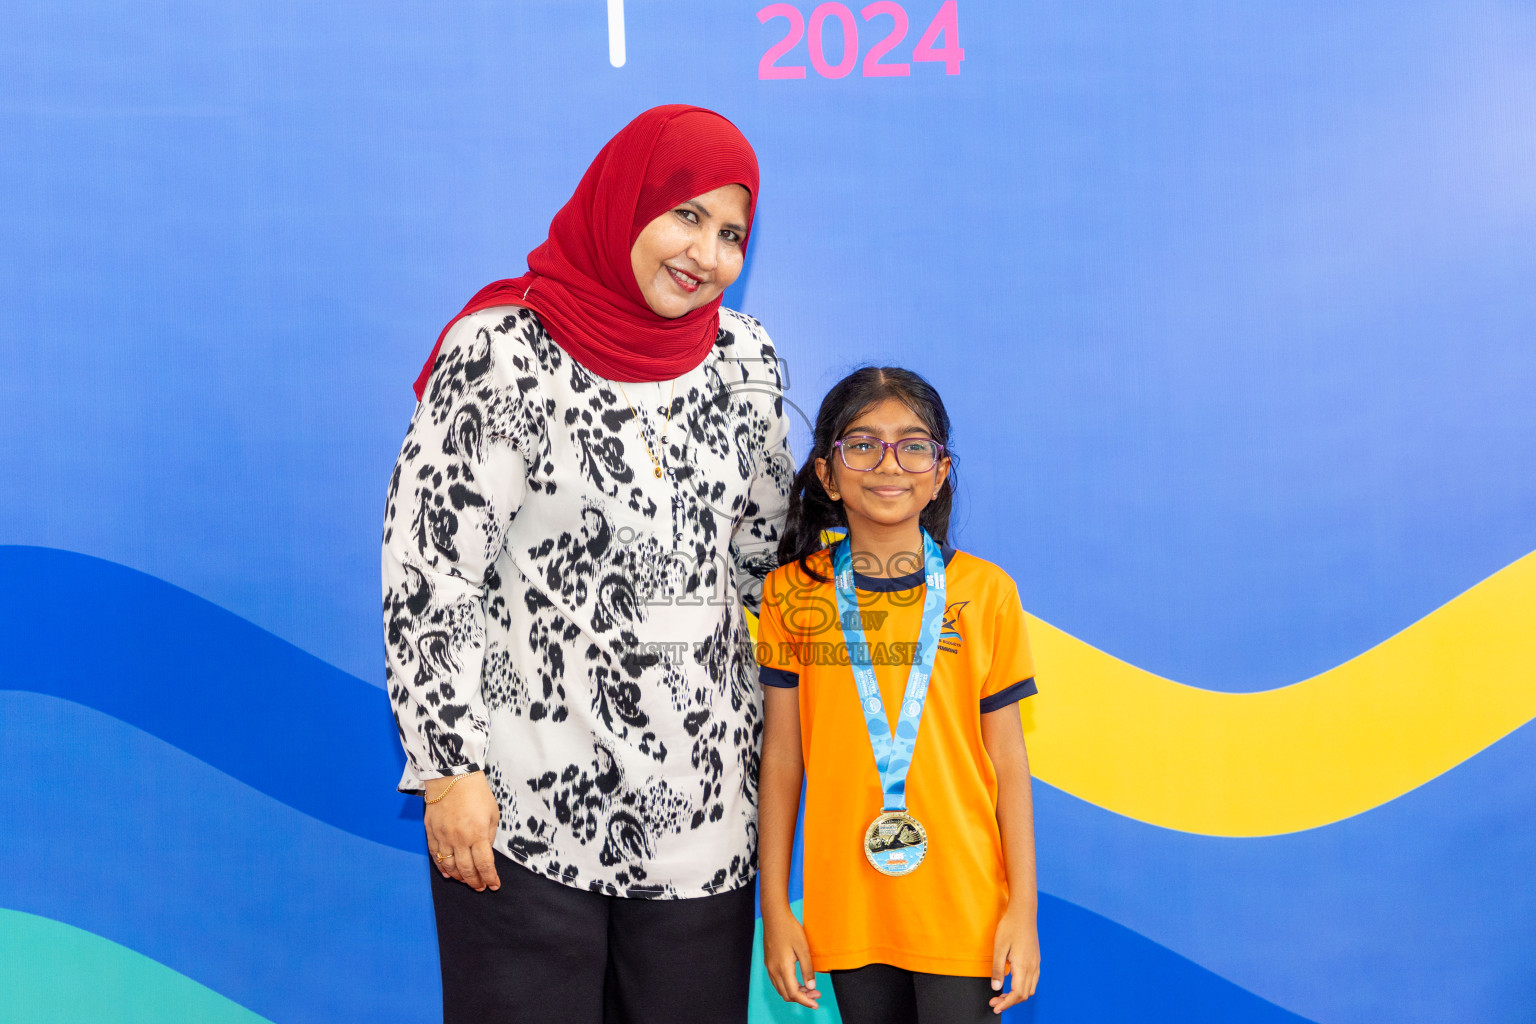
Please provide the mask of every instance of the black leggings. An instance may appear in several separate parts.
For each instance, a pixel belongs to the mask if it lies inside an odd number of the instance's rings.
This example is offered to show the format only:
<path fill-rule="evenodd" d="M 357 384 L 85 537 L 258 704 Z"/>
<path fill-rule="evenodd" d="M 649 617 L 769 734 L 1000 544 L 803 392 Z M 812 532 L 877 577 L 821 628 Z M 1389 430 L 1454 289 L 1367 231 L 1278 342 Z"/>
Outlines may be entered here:
<path fill-rule="evenodd" d="M 871 964 L 857 969 L 829 971 L 843 1024 L 981 1024 L 998 1020 L 987 1001 L 998 993 L 992 992 L 990 978 L 965 977 L 919 973 L 884 964 Z"/>
<path fill-rule="evenodd" d="M 494 856 L 501 889 L 480 892 L 431 870 L 441 964 L 444 1024 L 746 1024 L 755 920 L 752 886 L 713 896 L 671 900 L 610 897 L 570 887 L 535 874 L 498 853 Z"/>

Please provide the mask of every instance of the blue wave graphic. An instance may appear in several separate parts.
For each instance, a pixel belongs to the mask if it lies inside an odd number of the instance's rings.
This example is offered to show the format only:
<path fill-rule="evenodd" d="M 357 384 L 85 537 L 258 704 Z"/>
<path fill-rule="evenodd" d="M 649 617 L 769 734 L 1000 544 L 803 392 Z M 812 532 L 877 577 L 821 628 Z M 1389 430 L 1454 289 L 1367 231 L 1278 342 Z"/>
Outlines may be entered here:
<path fill-rule="evenodd" d="M 19 830 L 3 903 L 87 928 L 150 955 L 261 1012 L 266 1009 L 219 982 L 216 962 L 203 974 L 175 959 L 208 956 L 197 936 L 220 931 L 198 908 L 219 906 L 225 895 L 167 886 L 146 900 L 161 916 L 189 915 L 183 924 L 113 917 L 115 901 L 181 855 L 179 815 L 195 823 L 194 862 L 241 849 L 245 873 L 266 879 L 264 912 L 238 924 L 248 948 L 300 948 L 308 934 L 346 925 L 366 937 L 379 925 L 366 908 L 315 901 L 323 871 L 292 893 L 278 881 L 292 866 L 337 860 L 363 884 L 388 904 L 419 907 L 427 959 L 432 948 L 425 904 L 419 802 L 392 793 L 401 758 L 383 693 L 201 599 L 151 577 L 92 558 L 48 549 L 0 547 L 0 622 L 10 666 L 4 685 L 75 702 L 8 703 L 0 727 L 11 778 L 31 780 L 59 749 L 89 766 L 67 789 L 58 780 L 15 798 L 37 820 Z M 1121 818 L 1041 785 L 1037 797 L 1042 885 L 1047 891 L 1115 922 L 1288 1009 L 1331 1024 L 1516 1019 L 1536 1002 L 1536 968 L 1521 952 L 1536 947 L 1536 893 L 1524 879 L 1536 852 L 1528 811 L 1536 801 L 1536 726 L 1532 724 L 1451 772 L 1388 805 L 1325 829 L 1266 839 L 1225 839 L 1173 833 Z M 89 885 L 62 887 L 34 871 L 34 837 L 57 835 L 83 860 L 103 857 Z M 84 830 L 37 809 L 78 790 L 90 805 L 76 816 L 114 823 Z M 121 756 L 123 722 L 138 728 L 136 754 Z M 1439 960 L 1424 953 L 1448 942 L 1465 954 Z M 1078 939 L 1048 938 L 1054 963 Z M 140 832 L 163 827 L 169 848 L 150 845 Z M 229 809 L 203 822 L 204 803 Z M 80 704 L 112 716 L 79 718 Z M 92 787 L 107 787 L 115 796 L 97 801 Z M 304 914 L 305 927 L 289 927 L 291 914 Z"/>
<path fill-rule="evenodd" d="M 0 691 L 0 769 L 9 785 L 6 825 L 0 832 L 0 905 L 76 926 L 135 950 L 280 1024 L 392 1022 L 419 1024 L 440 1018 L 438 968 L 425 858 L 365 840 L 303 814 L 118 719 L 64 700 L 32 693 Z M 327 771 L 309 780 L 323 786 Z"/>
<path fill-rule="evenodd" d="M 1307 1024 L 1305 1019 L 1247 992 L 1185 958 L 1105 918 L 1053 896 L 1041 894 L 1039 922 L 1046 966 L 1036 996 L 1002 1016 L 1003 1024 L 1073 1024 L 1132 1021 L 1148 1024 Z M 750 1024 L 828 1024 L 837 1005 L 832 985 L 825 983 L 821 1010 L 815 1013 L 786 1003 L 775 994 L 760 964 L 753 978 Z M 759 927 L 754 955 L 760 961 L 763 936 Z"/>
<path fill-rule="evenodd" d="M 1162 943 L 1241 986 L 1311 1018 L 1335 1024 L 1462 1024 L 1467 1021 L 1536 1021 L 1536 887 L 1529 882 L 1536 849 L 1530 810 L 1536 806 L 1536 723 L 1529 724 L 1437 779 L 1381 807 L 1323 828 L 1262 839 L 1199 836 L 1151 827 L 1102 810 L 1046 785 L 1035 785 L 1041 887 Z"/>
<path fill-rule="evenodd" d="M 0 838 L 0 905 L 66 922 L 142 953 L 277 1022 L 428 1022 L 439 1014 L 434 935 L 424 857 L 384 848 L 302 815 L 130 725 L 75 703 L 39 694 L 0 690 L 0 771 L 15 783 L 16 825 Z M 1301 1020 L 1119 925 L 1061 900 L 1043 896 L 1040 921 L 1050 967 L 1039 996 L 1009 1020 L 1042 1022 L 1127 1019 L 1225 1024 L 1296 1024 Z M 67 872 L 37 870 L 40 838 L 66 855 Z"/>
<path fill-rule="evenodd" d="M 9 657 L 4 686 L 59 696 L 99 710 L 138 727 L 288 805 L 353 834 L 408 851 L 423 850 L 420 801 L 394 792 L 404 760 L 385 692 L 334 667 L 220 607 L 161 580 L 114 563 L 71 552 L 36 547 L 0 546 L 0 640 Z"/>
<path fill-rule="evenodd" d="M 1035 997 L 1003 1017 L 1010 1024 L 1080 1024 L 1084 1022 L 1132 1022 L 1150 1024 L 1305 1024 L 1306 1019 L 1254 995 L 1211 971 L 1125 927 L 1063 899 L 1041 893 L 1039 923 L 1042 946 L 1042 979 Z"/>

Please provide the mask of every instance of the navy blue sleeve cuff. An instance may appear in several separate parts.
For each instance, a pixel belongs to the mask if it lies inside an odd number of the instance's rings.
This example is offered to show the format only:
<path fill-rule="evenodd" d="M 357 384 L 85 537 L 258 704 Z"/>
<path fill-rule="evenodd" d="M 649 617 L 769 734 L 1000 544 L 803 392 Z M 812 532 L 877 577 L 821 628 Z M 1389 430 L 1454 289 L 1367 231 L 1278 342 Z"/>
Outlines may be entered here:
<path fill-rule="evenodd" d="M 794 688 L 799 686 L 798 674 L 784 670 L 760 665 L 759 673 L 760 685 L 784 688 Z"/>
<path fill-rule="evenodd" d="M 1036 681 L 1032 677 L 1011 685 L 1003 690 L 984 698 L 980 702 L 980 711 L 984 714 L 1004 708 L 1022 699 L 1037 693 Z"/>

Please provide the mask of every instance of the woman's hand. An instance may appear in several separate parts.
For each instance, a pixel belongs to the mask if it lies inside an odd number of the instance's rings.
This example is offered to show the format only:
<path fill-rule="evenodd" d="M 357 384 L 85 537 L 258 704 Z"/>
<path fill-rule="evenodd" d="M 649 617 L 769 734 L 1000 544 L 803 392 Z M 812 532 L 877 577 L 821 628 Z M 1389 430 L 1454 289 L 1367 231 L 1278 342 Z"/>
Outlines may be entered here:
<path fill-rule="evenodd" d="M 500 882 L 495 867 L 492 846 L 499 822 L 499 807 L 483 772 L 477 772 L 464 776 L 426 780 L 426 799 L 433 802 L 452 784 L 452 790 L 439 801 L 426 805 L 424 817 L 429 853 L 443 876 L 457 879 L 479 891 L 499 889 Z"/>
<path fill-rule="evenodd" d="M 802 925 L 787 906 L 774 910 L 765 906 L 763 913 L 765 963 L 769 977 L 776 990 L 784 1000 L 816 1009 L 821 994 L 816 988 L 816 981 L 807 939 Z M 796 974 L 796 963 L 800 967 L 800 978 Z"/>
<path fill-rule="evenodd" d="M 1040 972 L 1040 950 L 1033 908 L 1020 909 L 1010 906 L 1000 922 L 995 936 L 992 975 L 992 988 L 1000 993 L 988 1001 L 994 1013 L 999 1014 L 1032 996 L 1036 989 Z M 1001 991 L 1003 980 L 1012 971 L 1012 989 L 1004 995 Z"/>

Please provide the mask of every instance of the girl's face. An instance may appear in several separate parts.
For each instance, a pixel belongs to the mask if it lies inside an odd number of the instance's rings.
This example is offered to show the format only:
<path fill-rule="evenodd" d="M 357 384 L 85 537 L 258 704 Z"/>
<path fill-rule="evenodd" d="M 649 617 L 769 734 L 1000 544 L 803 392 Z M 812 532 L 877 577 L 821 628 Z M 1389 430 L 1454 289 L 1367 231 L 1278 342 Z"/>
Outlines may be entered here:
<path fill-rule="evenodd" d="M 950 459 L 945 455 L 927 472 L 909 472 L 898 463 L 894 449 L 885 449 L 880 463 L 870 471 L 849 470 L 835 450 L 831 457 L 816 459 L 816 472 L 832 500 L 841 500 L 851 529 L 856 531 L 866 524 L 891 527 L 910 521 L 914 528 L 922 511 L 938 494 L 950 471 Z M 860 412 L 842 433 L 842 437 L 864 435 L 891 442 L 914 437 L 931 438 L 931 433 L 918 416 L 899 400 L 891 397 Z"/>
<path fill-rule="evenodd" d="M 737 279 L 744 263 L 743 241 L 747 231 L 750 196 L 745 187 L 732 183 L 679 204 L 650 222 L 641 232 L 632 247 L 631 258 L 634 275 L 648 306 L 659 315 L 673 320 L 711 302 Z"/>

